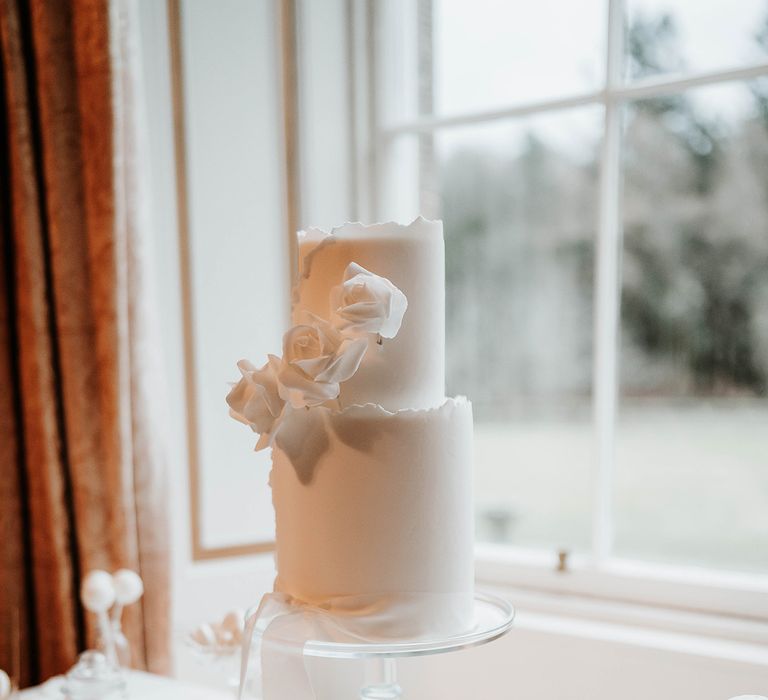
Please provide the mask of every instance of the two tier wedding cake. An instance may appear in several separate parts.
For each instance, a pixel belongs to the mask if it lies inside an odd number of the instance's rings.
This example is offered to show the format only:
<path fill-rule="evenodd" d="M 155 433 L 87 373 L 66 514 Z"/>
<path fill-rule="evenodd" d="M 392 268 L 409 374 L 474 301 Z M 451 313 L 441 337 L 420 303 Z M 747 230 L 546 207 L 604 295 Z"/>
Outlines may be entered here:
<path fill-rule="evenodd" d="M 273 464 L 270 479 L 276 518 L 276 590 L 301 603 L 341 614 L 364 616 L 373 623 L 369 630 L 381 637 L 429 637 L 464 632 L 472 626 L 473 598 L 472 411 L 468 399 L 444 397 L 444 245 L 441 222 L 417 218 L 412 224 L 347 224 L 329 232 L 310 230 L 299 233 L 299 276 L 293 293 L 292 326 L 284 335 L 281 358 L 271 354 L 259 369 L 244 359 L 238 364 L 242 377 L 226 397 L 232 415 L 259 434 L 257 449 L 272 447 Z"/>

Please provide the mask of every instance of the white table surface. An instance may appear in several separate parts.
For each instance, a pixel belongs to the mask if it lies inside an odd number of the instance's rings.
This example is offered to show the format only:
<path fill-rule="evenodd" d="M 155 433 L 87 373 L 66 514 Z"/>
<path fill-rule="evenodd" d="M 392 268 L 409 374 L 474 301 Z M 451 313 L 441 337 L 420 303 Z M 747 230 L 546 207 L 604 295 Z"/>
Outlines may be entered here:
<path fill-rule="evenodd" d="M 128 697 L 132 700 L 233 700 L 233 695 L 224 691 L 205 686 L 188 684 L 164 677 L 138 671 L 127 671 Z M 62 678 L 54 678 L 40 686 L 21 691 L 18 696 L 22 700 L 62 700 L 61 688 Z"/>

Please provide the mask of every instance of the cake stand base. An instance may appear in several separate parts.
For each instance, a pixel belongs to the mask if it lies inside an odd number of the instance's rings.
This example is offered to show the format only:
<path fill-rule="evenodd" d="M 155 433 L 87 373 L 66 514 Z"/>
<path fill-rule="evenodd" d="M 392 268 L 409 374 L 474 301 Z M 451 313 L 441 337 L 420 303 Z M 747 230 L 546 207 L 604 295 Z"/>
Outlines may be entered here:
<path fill-rule="evenodd" d="M 449 637 L 424 640 L 397 640 L 384 643 L 359 641 L 347 642 L 332 641 L 320 638 L 309 638 L 295 632 L 269 634 L 269 644 L 300 657 L 313 657 L 333 659 L 365 660 L 365 682 L 357 697 L 361 700 L 398 700 L 403 692 L 397 680 L 396 659 L 438 654 L 462 650 L 490 642 L 506 634 L 511 628 L 514 617 L 514 607 L 503 598 L 479 590 L 475 594 L 475 626 L 467 632 Z M 271 610 L 265 604 L 268 594 L 259 606 L 248 612 L 244 640 L 239 698 L 262 697 L 254 694 L 254 671 L 258 668 L 261 639 L 270 624 L 282 616 L 295 613 Z M 311 608 L 302 608 L 301 615 L 313 614 Z"/>
<path fill-rule="evenodd" d="M 360 700 L 396 700 L 402 697 L 402 690 L 397 680 L 396 662 L 395 658 L 366 659 L 365 685 L 360 692 Z"/>

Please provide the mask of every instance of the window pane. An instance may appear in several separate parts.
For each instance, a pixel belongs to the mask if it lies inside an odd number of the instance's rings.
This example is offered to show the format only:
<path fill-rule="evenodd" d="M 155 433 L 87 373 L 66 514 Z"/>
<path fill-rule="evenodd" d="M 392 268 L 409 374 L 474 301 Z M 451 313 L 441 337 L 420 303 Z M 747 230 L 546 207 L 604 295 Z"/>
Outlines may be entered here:
<path fill-rule="evenodd" d="M 458 129 L 437 134 L 434 147 L 438 171 L 422 182 L 436 182 L 436 191 L 426 193 L 423 200 L 437 201 L 446 232 L 448 392 L 467 394 L 473 400 L 476 422 L 476 484 L 479 539 L 537 547 L 588 548 L 590 525 L 592 300 L 596 178 L 595 156 L 601 122 L 601 109 L 590 108 L 511 123 Z"/>
<path fill-rule="evenodd" d="M 623 267 L 621 401 L 617 448 L 618 467 L 617 550 L 620 555 L 748 570 L 768 570 L 768 169 L 768 85 L 730 84 L 637 103 L 629 109 L 625 145 L 624 250 Z"/>
<path fill-rule="evenodd" d="M 583 0 L 579 3 L 560 0 L 541 0 L 523 5 L 505 0 L 433 0 L 434 95 L 436 113 L 451 113 L 490 109 L 523 102 L 599 89 L 604 76 L 605 1 L 601 0 Z"/>
<path fill-rule="evenodd" d="M 237 2 L 221 3 L 182 3 L 182 34 L 188 176 L 191 295 L 184 303 L 190 304 L 194 323 L 195 380 L 199 454 L 200 536 L 203 547 L 222 547 L 274 540 L 274 518 L 268 484 L 269 454 L 253 453 L 254 437 L 229 417 L 224 402 L 228 379 L 237 380 L 236 359 L 247 357 L 257 362 L 270 350 L 279 346 L 287 312 L 287 265 L 280 262 L 286 255 L 279 177 L 281 162 L 279 113 L 277 109 L 276 52 L 273 40 L 273 9 L 270 3 Z M 235 300 L 270 299 L 271 303 L 259 305 L 258 320 L 244 322 L 244 306 Z"/>
<path fill-rule="evenodd" d="M 768 48 L 768 5 L 762 0 L 637 0 L 627 0 L 628 23 L 627 46 L 627 76 L 634 79 L 673 72 L 714 70 L 725 69 L 751 62 L 766 61 Z"/>

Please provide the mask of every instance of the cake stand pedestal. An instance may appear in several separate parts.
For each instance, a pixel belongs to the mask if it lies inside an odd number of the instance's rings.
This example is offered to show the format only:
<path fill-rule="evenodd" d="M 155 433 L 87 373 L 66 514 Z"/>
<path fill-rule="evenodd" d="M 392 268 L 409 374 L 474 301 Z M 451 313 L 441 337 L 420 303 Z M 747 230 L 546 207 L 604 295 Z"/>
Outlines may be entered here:
<path fill-rule="evenodd" d="M 315 657 L 333 659 L 365 660 L 365 681 L 355 700 L 399 700 L 403 692 L 397 680 L 397 659 L 430 655 L 462 650 L 494 641 L 508 632 L 512 625 L 515 612 L 513 606 L 505 599 L 479 590 L 475 594 L 475 627 L 465 633 L 443 638 L 416 641 L 400 640 L 383 643 L 351 642 L 338 642 L 315 638 L 311 639 L 299 639 L 288 635 L 275 637 L 270 633 L 270 644 L 294 651 L 304 657 Z M 244 689 L 248 684 L 249 668 L 254 662 L 250 644 L 251 638 L 259 642 L 268 625 L 280 615 L 261 615 L 257 610 L 248 616 L 250 620 L 246 633 L 241 680 L 240 699 L 252 696 L 244 694 Z"/>

